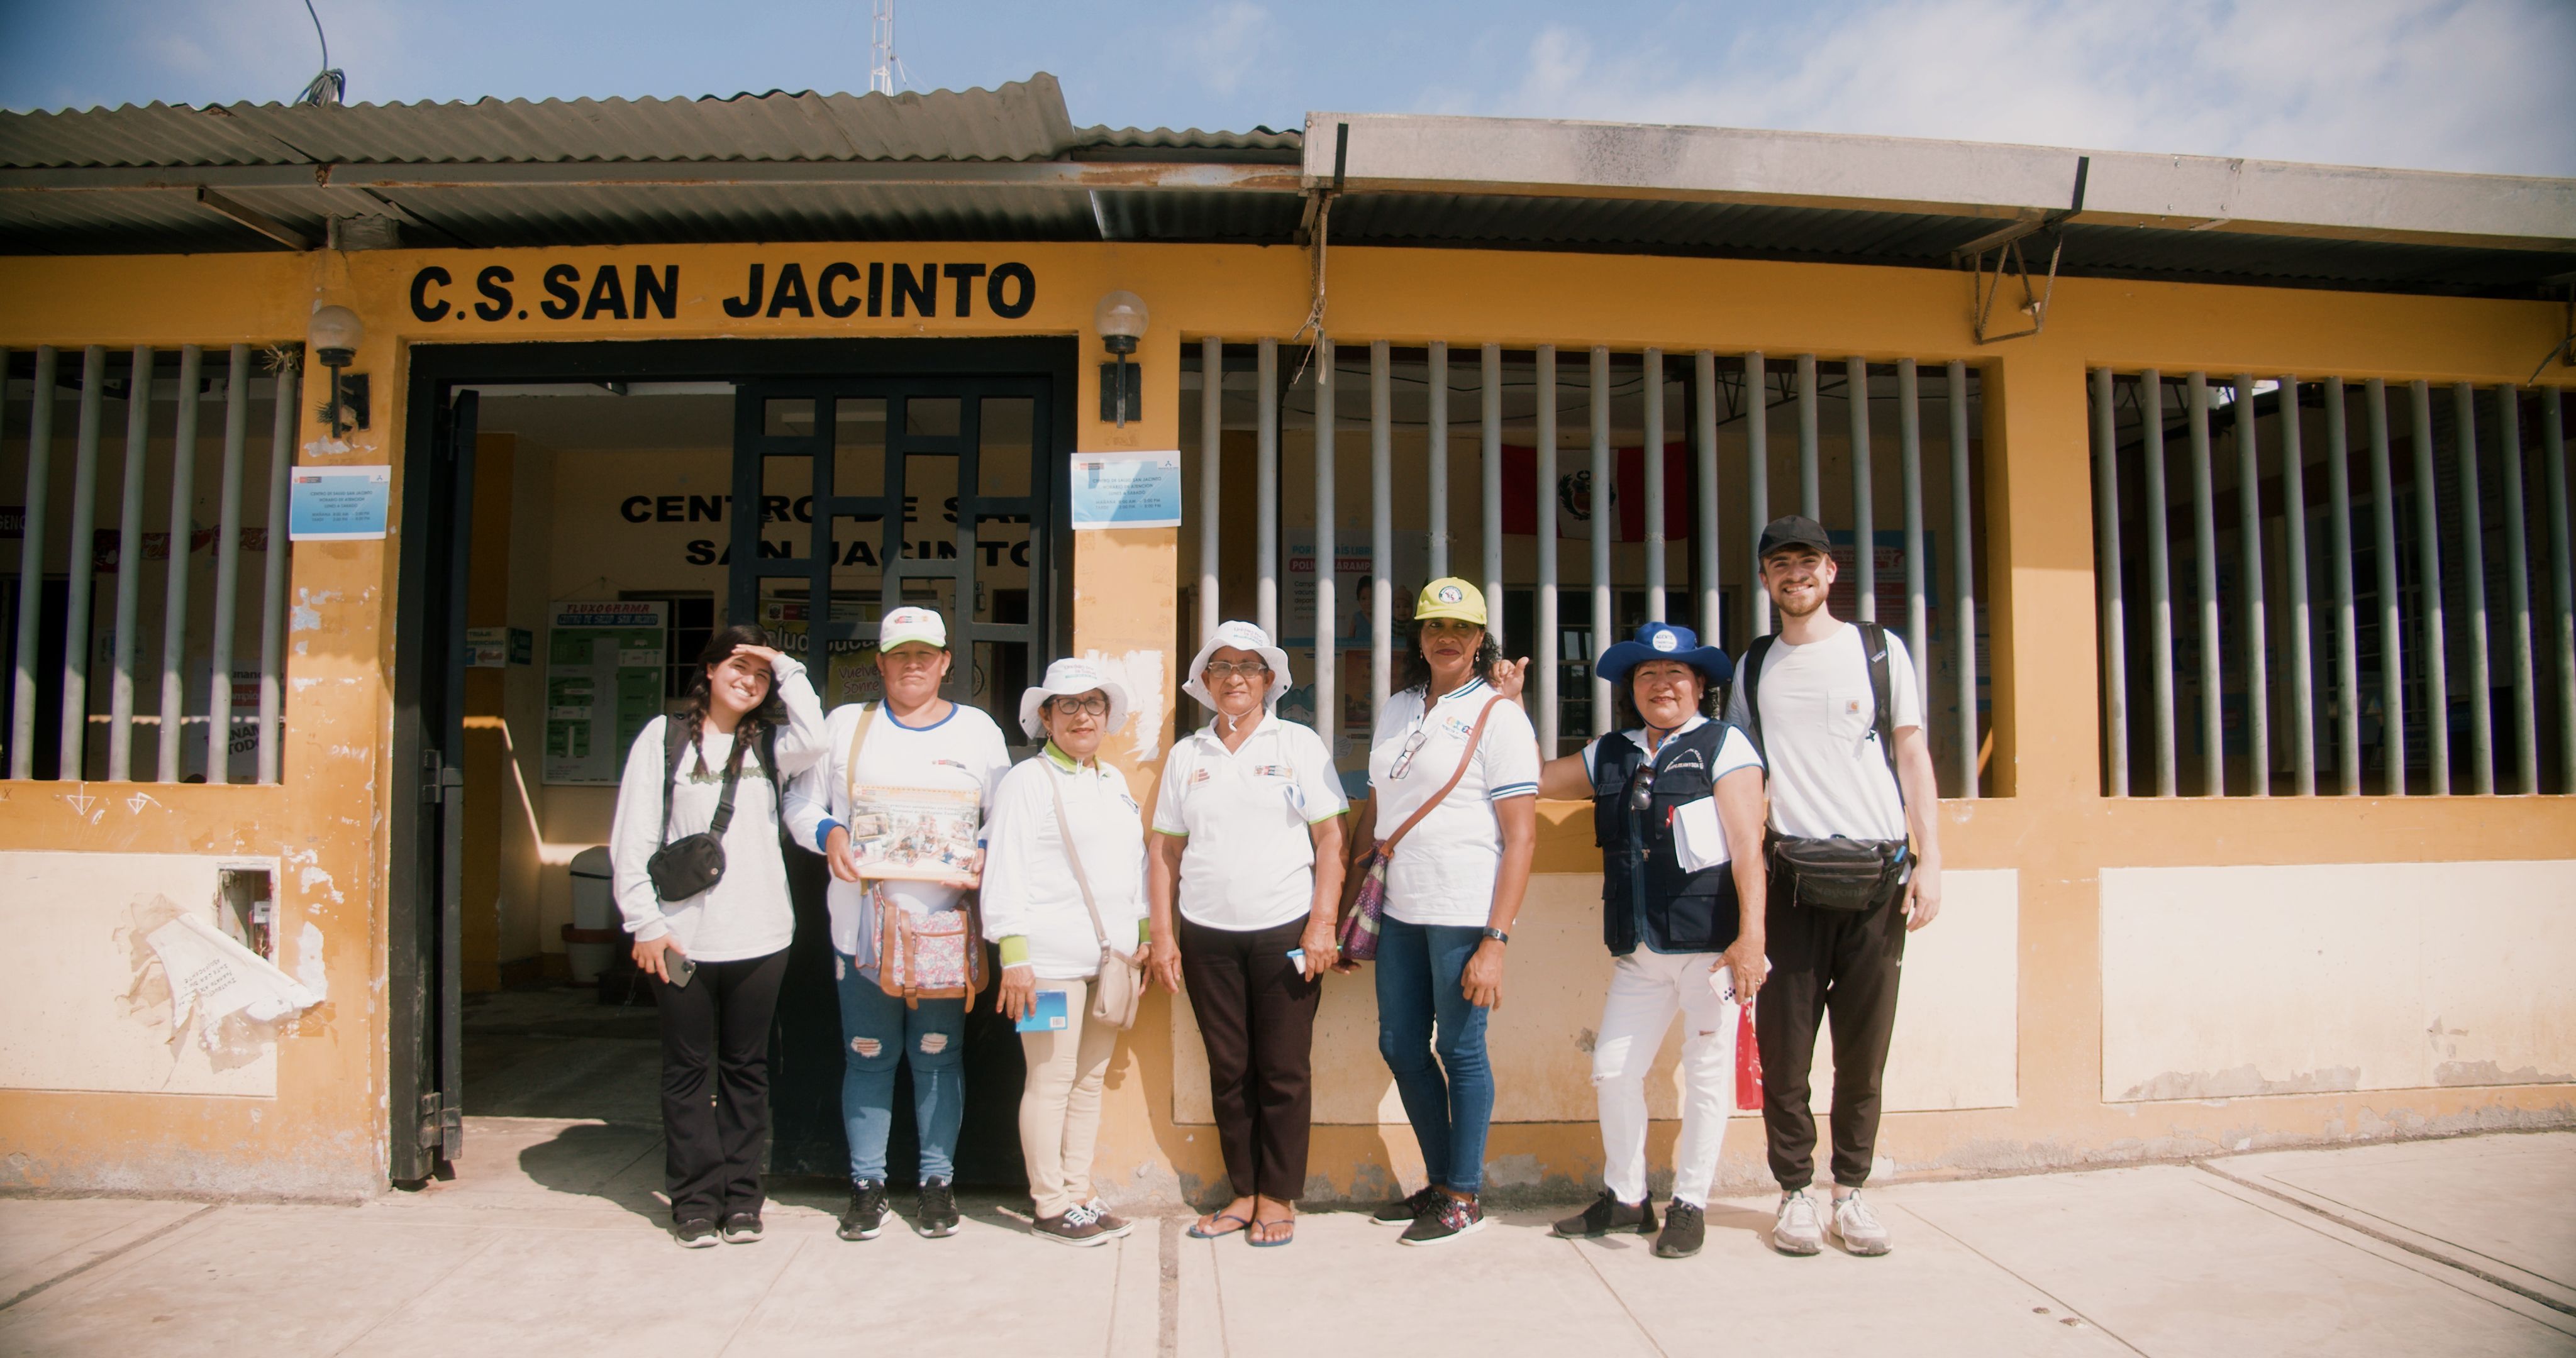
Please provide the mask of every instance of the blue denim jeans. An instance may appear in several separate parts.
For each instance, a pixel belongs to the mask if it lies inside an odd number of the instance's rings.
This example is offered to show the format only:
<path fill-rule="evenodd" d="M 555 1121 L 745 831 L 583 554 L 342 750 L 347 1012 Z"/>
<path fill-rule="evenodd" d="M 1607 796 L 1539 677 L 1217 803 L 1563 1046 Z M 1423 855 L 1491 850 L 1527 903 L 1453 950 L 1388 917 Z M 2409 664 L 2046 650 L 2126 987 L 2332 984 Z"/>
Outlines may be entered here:
<path fill-rule="evenodd" d="M 965 1002 L 959 999 L 923 999 L 916 1010 L 888 993 L 847 954 L 836 954 L 836 979 L 845 1050 L 842 1102 L 853 1179 L 885 1179 L 898 1061 L 908 1062 L 913 1076 L 914 1110 L 919 1143 L 918 1175 L 922 1180 L 953 1179 L 953 1154 L 963 1117 L 962 1057 Z"/>
<path fill-rule="evenodd" d="M 1484 1042 L 1487 1011 L 1466 1001 L 1462 971 L 1483 937 L 1477 927 L 1410 924 L 1385 917 L 1374 970 L 1380 1021 L 1380 1047 L 1418 1140 L 1429 1181 L 1466 1194 L 1480 1192 L 1485 1148 L 1496 1092 Z"/>

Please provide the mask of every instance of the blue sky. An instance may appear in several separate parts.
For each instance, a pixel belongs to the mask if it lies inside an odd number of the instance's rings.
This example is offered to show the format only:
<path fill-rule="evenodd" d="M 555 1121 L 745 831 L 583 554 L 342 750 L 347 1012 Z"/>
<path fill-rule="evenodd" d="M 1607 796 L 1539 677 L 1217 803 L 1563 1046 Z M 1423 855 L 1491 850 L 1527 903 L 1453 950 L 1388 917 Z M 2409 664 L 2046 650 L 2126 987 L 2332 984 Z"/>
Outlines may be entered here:
<path fill-rule="evenodd" d="M 1458 112 L 1859 132 L 2469 171 L 2576 176 L 2576 4 L 2568 0 L 2135 0 L 2052 4 L 2029 0 L 1821 0 L 1817 3 L 1526 3 L 1522 0 L 1095 0 L 1041 3 L 899 0 L 898 47 L 914 88 L 986 86 L 1047 69 L 1061 78 L 1076 122 L 1213 127 L 1296 126 L 1307 110 Z M 771 89 L 865 90 L 869 57 L 868 0 L 315 0 L 355 101 L 720 94 Z M 290 99 L 319 65 L 303 0 L 0 0 L 0 108 Z"/>

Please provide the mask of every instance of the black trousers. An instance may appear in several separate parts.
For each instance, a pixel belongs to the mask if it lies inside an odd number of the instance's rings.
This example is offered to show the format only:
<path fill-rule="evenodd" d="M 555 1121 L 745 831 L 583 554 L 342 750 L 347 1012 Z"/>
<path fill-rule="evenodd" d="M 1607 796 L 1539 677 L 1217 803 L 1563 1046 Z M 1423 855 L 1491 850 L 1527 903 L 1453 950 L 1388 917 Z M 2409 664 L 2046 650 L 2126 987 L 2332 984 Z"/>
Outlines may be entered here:
<path fill-rule="evenodd" d="M 700 964 L 687 987 L 656 982 L 663 1055 L 661 1099 L 666 1145 L 666 1181 L 675 1223 L 762 1210 L 764 1200 L 761 1179 L 770 1127 L 768 1053 L 772 1021 L 789 954 L 783 950 L 762 957 Z"/>
<path fill-rule="evenodd" d="M 1801 1190 L 1813 1180 L 1816 1131 L 1810 1107 L 1810 1073 L 1820 1019 L 1831 1018 L 1835 1073 L 1830 1118 L 1833 1182 L 1844 1187 L 1861 1188 L 1871 1172 L 1881 1104 L 1881 1082 L 1895 1018 L 1906 934 L 1902 884 L 1865 911 L 1838 911 L 1795 905 L 1781 873 L 1773 872 L 1765 935 L 1772 970 L 1756 999 L 1757 1038 L 1764 1079 L 1764 1113 L 1770 1168 L 1783 1190 Z"/>
<path fill-rule="evenodd" d="M 1270 928 L 1242 932 L 1196 925 L 1183 916 L 1177 926 L 1184 981 L 1206 1049 L 1215 1122 L 1233 1194 L 1296 1201 L 1304 1190 L 1311 1123 L 1311 1041 L 1320 995 L 1320 980 L 1308 980 L 1286 954 L 1299 946 L 1307 921 L 1305 916 Z"/>

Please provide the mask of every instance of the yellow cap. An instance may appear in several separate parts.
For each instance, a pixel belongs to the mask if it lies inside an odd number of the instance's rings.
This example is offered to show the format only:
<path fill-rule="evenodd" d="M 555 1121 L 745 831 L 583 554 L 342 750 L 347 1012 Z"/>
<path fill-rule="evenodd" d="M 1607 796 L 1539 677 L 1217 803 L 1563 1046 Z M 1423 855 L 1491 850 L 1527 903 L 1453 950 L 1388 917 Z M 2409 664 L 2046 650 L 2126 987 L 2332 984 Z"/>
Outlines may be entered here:
<path fill-rule="evenodd" d="M 1486 603 L 1480 590 L 1466 580 L 1454 577 L 1444 577 L 1430 582 L 1421 590 L 1414 612 L 1416 620 L 1443 618 L 1463 620 L 1481 626 L 1489 624 Z"/>

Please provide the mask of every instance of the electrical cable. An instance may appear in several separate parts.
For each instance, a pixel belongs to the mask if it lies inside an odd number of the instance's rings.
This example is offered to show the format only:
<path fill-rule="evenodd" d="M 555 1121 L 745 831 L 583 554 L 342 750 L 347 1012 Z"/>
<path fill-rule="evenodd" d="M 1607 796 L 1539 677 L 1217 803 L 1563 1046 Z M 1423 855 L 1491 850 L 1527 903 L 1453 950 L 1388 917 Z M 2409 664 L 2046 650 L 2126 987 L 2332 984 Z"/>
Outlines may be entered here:
<path fill-rule="evenodd" d="M 345 102 L 346 80 L 343 72 L 330 66 L 327 39 L 312 0 L 304 0 L 317 34 L 321 49 L 321 69 L 293 101 L 299 106 L 336 106 Z"/>

